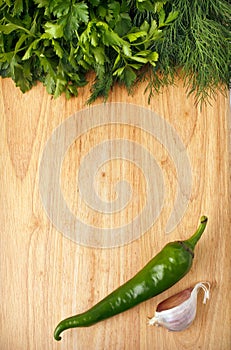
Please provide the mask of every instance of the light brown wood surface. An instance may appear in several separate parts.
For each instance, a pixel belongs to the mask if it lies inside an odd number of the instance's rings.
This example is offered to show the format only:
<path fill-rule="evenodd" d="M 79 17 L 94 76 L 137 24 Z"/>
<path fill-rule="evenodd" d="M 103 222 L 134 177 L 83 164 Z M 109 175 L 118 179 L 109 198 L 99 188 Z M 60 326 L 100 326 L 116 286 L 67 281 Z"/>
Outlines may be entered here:
<path fill-rule="evenodd" d="M 80 245 L 57 230 L 46 214 L 41 198 L 39 184 L 39 172 L 41 159 L 46 145 L 56 127 L 65 122 L 70 116 L 86 107 L 85 102 L 89 95 L 88 86 L 79 92 L 79 97 L 67 101 L 63 96 L 54 101 L 40 84 L 24 95 L 16 88 L 11 80 L 0 80 L 0 163 L 0 220 L 1 224 L 0 253 L 1 266 L 0 309 L 0 350 L 124 350 L 181 350 L 186 349 L 227 350 L 231 349 L 230 268 L 230 171 L 229 165 L 230 119 L 229 99 L 219 93 L 214 103 L 201 109 L 194 105 L 193 97 L 187 98 L 182 83 L 164 90 L 162 94 L 154 97 L 149 106 L 142 86 L 130 96 L 120 87 L 114 88 L 107 102 L 128 102 L 144 107 L 158 114 L 172 126 L 183 142 L 190 160 L 192 172 L 192 188 L 187 208 L 178 225 L 170 234 L 165 234 L 165 227 L 173 206 L 178 180 L 175 166 L 171 156 L 157 139 L 145 131 L 130 124 L 101 126 L 90 129 L 75 140 L 66 152 L 60 173 L 60 182 L 64 197 L 73 214 L 94 226 L 111 228 L 127 224 L 133 220 L 144 207 L 147 193 L 145 175 L 139 167 L 125 159 L 110 160 L 100 168 L 95 177 L 95 185 L 100 197 L 107 201 L 114 200 L 116 196 L 114 185 L 120 179 L 129 181 L 132 189 L 132 197 L 126 208 L 114 214 L 95 213 L 80 200 L 77 184 L 78 168 L 83 157 L 100 142 L 110 139 L 125 139 L 134 141 L 150 151 L 163 173 L 165 190 L 163 206 L 161 212 L 151 227 L 137 239 L 130 243 L 111 248 L 99 248 Z M 132 276 L 148 262 L 167 242 L 178 239 L 186 239 L 196 228 L 203 213 L 209 217 L 208 226 L 196 249 L 194 263 L 191 270 L 181 281 L 160 295 L 128 311 L 89 328 L 82 328 L 65 331 L 61 342 L 57 342 L 52 338 L 55 325 L 63 318 L 84 311 Z M 191 327 L 182 333 L 169 332 L 162 328 L 147 326 L 147 316 L 153 316 L 156 305 L 167 297 L 194 284 L 199 281 L 209 281 L 211 285 L 211 296 L 206 305 L 202 305 L 202 293 L 199 294 L 197 316 Z M 94 124 L 94 113 L 90 114 L 93 106 L 87 108 Z M 158 201 L 158 188 L 153 202 Z M 50 167 L 54 165 L 50 158 Z M 57 216 L 62 215 L 57 209 Z M 103 102 L 97 101 L 95 106 Z"/>

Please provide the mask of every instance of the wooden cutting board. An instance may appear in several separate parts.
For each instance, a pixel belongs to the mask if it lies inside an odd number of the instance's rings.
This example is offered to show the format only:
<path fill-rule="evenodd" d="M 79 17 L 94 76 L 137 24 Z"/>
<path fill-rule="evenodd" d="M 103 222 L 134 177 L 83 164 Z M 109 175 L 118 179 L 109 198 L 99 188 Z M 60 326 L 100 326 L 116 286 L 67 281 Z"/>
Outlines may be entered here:
<path fill-rule="evenodd" d="M 79 96 L 68 101 L 63 97 L 54 100 L 40 84 L 24 95 L 16 88 L 11 80 L 0 80 L 0 116 L 1 120 L 0 155 L 0 167 L 1 273 L 0 306 L 1 324 L 0 350 L 60 349 L 67 350 L 177 350 L 194 349 L 227 350 L 231 348 L 230 307 L 230 152 L 230 107 L 228 98 L 218 93 L 216 100 L 201 109 L 194 105 L 193 96 L 187 98 L 182 82 L 165 90 L 148 104 L 143 85 L 130 97 L 122 87 L 114 88 L 105 106 L 100 100 L 91 106 L 84 105 L 90 91 L 88 86 L 79 92 Z M 196 229 L 201 215 L 207 215 L 209 219 L 208 226 L 196 249 L 193 267 L 186 277 L 171 288 L 160 295 L 126 312 L 91 327 L 65 331 L 61 342 L 57 342 L 52 338 L 55 325 L 63 318 L 84 311 L 135 274 L 169 241 L 188 238 Z M 206 305 L 202 304 L 203 292 L 199 293 L 196 319 L 190 328 L 183 332 L 175 333 L 147 325 L 147 316 L 153 316 L 156 305 L 167 297 L 195 284 L 199 281 L 209 281 L 211 285 L 211 295 Z M 166 226 L 172 214 L 172 218 L 166 234 Z"/>

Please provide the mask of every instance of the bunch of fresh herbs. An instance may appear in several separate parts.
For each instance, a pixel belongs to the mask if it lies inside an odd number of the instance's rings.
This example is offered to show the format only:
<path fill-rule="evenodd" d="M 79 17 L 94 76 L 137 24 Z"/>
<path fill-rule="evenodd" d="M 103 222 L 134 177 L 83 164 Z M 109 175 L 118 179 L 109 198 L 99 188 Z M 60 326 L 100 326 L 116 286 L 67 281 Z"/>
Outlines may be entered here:
<path fill-rule="evenodd" d="M 224 92 L 230 87 L 231 73 L 231 6 L 230 1 L 218 0 L 174 0 L 167 3 L 167 10 L 173 11 L 177 10 L 179 15 L 165 33 L 163 40 L 156 42 L 153 46 L 159 55 L 158 65 L 153 69 L 148 82 L 148 88 L 151 96 L 154 91 L 159 91 L 162 86 L 172 83 L 177 75 L 183 78 L 189 94 L 194 93 L 197 102 L 208 101 L 215 96 L 218 89 Z"/>
<path fill-rule="evenodd" d="M 129 91 L 142 80 L 146 79 L 150 97 L 163 86 L 174 82 L 174 77 L 180 73 L 191 93 L 195 91 L 198 100 L 204 100 L 219 87 L 228 87 L 230 79 L 230 24 L 231 12 L 229 2 L 221 0 L 202 1 L 188 0 L 156 1 L 149 0 L 105 1 L 93 0 L 84 1 L 66 0 L 0 0 L 0 76 L 11 77 L 22 91 L 27 92 L 38 80 L 43 83 L 49 93 L 57 97 L 64 93 L 68 97 L 78 95 L 78 88 L 87 84 L 87 73 L 94 71 L 95 80 L 91 87 L 91 95 L 88 102 L 92 102 L 100 96 L 107 98 L 111 88 L 115 82 L 123 83 Z"/>

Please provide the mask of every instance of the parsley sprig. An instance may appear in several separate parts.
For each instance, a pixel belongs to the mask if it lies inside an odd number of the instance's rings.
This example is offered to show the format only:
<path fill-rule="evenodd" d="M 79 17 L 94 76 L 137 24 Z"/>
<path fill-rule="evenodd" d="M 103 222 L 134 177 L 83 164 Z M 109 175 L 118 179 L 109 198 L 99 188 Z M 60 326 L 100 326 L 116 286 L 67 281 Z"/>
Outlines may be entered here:
<path fill-rule="evenodd" d="M 230 78 L 230 6 L 227 1 L 219 0 L 204 1 L 178 0 L 170 1 L 134 0 L 121 1 L 97 0 L 82 1 L 68 0 L 0 0 L 0 76 L 11 77 L 24 93 L 40 80 L 46 87 L 48 93 L 57 97 L 64 93 L 69 97 L 78 95 L 78 89 L 87 84 L 87 73 L 91 71 L 95 72 L 95 80 L 91 88 L 90 104 L 101 95 L 106 99 L 114 83 L 118 82 L 125 85 L 129 92 L 143 79 L 147 80 L 147 88 L 150 98 L 154 91 L 160 91 L 162 86 L 173 82 L 181 67 L 181 73 L 190 92 L 196 92 L 196 100 L 204 100 L 221 85 L 228 86 Z"/>

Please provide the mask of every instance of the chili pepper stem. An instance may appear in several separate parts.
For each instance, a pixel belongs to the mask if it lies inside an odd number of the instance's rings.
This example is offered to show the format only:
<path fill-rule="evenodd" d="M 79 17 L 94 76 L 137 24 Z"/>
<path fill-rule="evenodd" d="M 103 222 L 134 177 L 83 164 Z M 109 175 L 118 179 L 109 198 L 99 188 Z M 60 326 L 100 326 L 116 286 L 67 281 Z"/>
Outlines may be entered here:
<path fill-rule="evenodd" d="M 206 216 L 202 216 L 200 220 L 200 224 L 197 230 L 196 231 L 189 239 L 184 241 L 185 244 L 193 251 L 196 245 L 204 231 L 206 227 L 208 219 Z"/>

